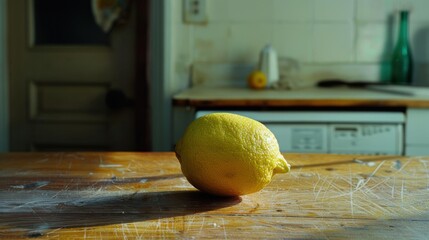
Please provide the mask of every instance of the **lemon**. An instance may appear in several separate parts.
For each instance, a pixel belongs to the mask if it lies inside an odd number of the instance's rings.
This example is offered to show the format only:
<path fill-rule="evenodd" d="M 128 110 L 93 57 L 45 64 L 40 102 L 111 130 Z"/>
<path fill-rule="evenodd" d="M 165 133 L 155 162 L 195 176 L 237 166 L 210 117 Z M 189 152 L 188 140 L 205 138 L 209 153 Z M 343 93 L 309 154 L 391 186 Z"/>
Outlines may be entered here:
<path fill-rule="evenodd" d="M 176 146 L 176 155 L 180 163 L 183 174 L 192 185 L 201 191 L 216 195 L 229 196 L 237 196 L 257 192 L 269 184 L 274 174 L 279 173 L 285 173 L 290 170 L 290 166 L 280 152 L 278 143 L 273 133 L 260 122 L 240 115 L 228 113 L 211 113 L 194 120 L 188 127 Z"/>
<path fill-rule="evenodd" d="M 248 77 L 247 82 L 249 87 L 253 89 L 261 89 L 266 88 L 267 84 L 267 78 L 265 74 L 261 71 L 257 70 L 254 70 Z"/>

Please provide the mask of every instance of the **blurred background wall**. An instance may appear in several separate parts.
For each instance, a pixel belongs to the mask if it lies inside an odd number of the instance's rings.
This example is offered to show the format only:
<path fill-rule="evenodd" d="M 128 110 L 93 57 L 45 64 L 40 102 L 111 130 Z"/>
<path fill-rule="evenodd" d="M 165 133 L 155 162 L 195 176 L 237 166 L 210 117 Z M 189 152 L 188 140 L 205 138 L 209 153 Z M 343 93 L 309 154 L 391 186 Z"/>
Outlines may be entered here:
<path fill-rule="evenodd" d="M 300 64 L 300 80 L 305 81 L 313 81 L 332 77 L 350 80 L 359 80 L 378 81 L 389 77 L 389 62 L 398 32 L 398 11 L 404 9 L 410 10 L 410 29 L 409 34 L 415 61 L 415 84 L 429 85 L 429 13 L 429 1 L 425 0 L 264 0 L 206 0 L 207 23 L 203 24 L 188 24 L 183 21 L 183 4 L 179 1 L 169 1 L 172 6 L 167 14 L 172 16 L 170 20 L 172 35 L 170 56 L 172 60 L 171 70 L 172 74 L 171 87 L 175 90 L 187 88 L 190 84 L 193 66 L 200 64 L 210 65 L 223 64 L 256 64 L 260 50 L 267 44 L 272 44 L 280 57 L 293 59 Z"/>

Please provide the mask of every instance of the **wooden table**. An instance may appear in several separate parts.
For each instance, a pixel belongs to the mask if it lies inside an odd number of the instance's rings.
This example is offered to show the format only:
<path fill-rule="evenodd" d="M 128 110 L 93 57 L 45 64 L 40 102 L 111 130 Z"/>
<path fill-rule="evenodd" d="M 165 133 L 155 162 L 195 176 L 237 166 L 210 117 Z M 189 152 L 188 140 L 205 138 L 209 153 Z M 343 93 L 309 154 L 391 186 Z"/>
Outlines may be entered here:
<path fill-rule="evenodd" d="M 235 198 L 222 198 L 206 195 L 195 190 L 186 180 L 181 173 L 179 164 L 173 153 L 13 153 L 0 155 L 0 238 L 9 239 L 31 238 L 44 239 L 138 239 L 154 238 L 197 239 L 203 238 L 220 239 L 247 239 L 286 238 L 331 239 L 429 239 L 429 157 L 362 156 L 313 154 L 285 154 L 292 166 L 291 173 L 275 176 L 273 182 L 260 192 Z"/>

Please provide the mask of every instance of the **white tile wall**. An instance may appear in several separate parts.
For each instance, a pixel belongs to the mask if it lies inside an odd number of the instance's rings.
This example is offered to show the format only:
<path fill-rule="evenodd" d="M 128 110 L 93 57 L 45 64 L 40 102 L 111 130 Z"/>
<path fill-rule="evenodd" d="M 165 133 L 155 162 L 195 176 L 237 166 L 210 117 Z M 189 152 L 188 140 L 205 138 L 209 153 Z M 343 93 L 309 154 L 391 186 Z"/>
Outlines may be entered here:
<path fill-rule="evenodd" d="M 281 24 L 276 24 L 274 27 L 273 47 L 276 49 L 279 56 L 285 56 L 296 59 L 301 62 L 310 62 L 312 59 L 312 45 L 314 40 L 313 35 L 313 25 L 306 23 L 285 23 Z"/>
<path fill-rule="evenodd" d="M 274 18 L 273 17 L 273 4 L 272 0 L 229 0 L 226 5 L 224 9 L 228 12 L 228 17 L 229 21 L 234 22 L 243 22 L 247 23 L 264 22 L 272 22 Z M 210 0 L 215 1 L 217 0 Z"/>
<path fill-rule="evenodd" d="M 427 0 L 408 0 L 405 2 L 409 2 L 409 7 L 411 11 L 410 17 L 411 21 L 426 21 L 426 23 L 429 19 L 429 1 Z"/>
<path fill-rule="evenodd" d="M 275 20 L 281 21 L 298 22 L 312 22 L 313 18 L 313 0 L 274 0 L 274 14 Z"/>
<path fill-rule="evenodd" d="M 207 26 L 195 26 L 193 30 L 192 47 L 194 54 L 194 61 L 203 62 L 221 62 L 227 61 L 227 41 L 228 27 L 223 24 L 210 24 Z"/>
<path fill-rule="evenodd" d="M 385 21 L 388 15 L 397 13 L 398 11 L 402 9 L 411 11 L 410 18 L 413 21 L 428 21 L 428 17 L 429 1 L 427 0 L 355 0 L 357 4 L 357 20 L 362 21 Z"/>
<path fill-rule="evenodd" d="M 325 62 L 351 62 L 354 58 L 354 53 L 353 49 L 354 45 L 354 25 L 350 23 L 314 23 L 313 42 L 313 61 L 322 63 Z"/>
<path fill-rule="evenodd" d="M 387 24 L 380 22 L 375 23 L 358 23 L 356 31 L 356 62 L 370 62 L 389 61 L 391 54 L 391 50 L 393 49 L 394 41 L 393 37 L 397 35 L 391 30 L 389 32 L 389 27 Z"/>
<path fill-rule="evenodd" d="M 229 20 L 228 15 L 228 4 L 229 0 L 217 0 L 213 1 L 207 1 L 207 12 L 210 24 L 211 23 L 215 23 L 219 22 L 228 23 Z"/>
<path fill-rule="evenodd" d="M 176 63 L 174 73 L 181 77 L 177 80 L 189 82 L 190 67 L 186 68 L 196 62 L 213 63 L 256 63 L 261 49 L 270 42 L 277 51 L 279 56 L 292 58 L 307 66 L 312 65 L 321 65 L 332 66 L 332 71 L 335 72 L 335 64 L 343 64 L 361 66 L 353 69 L 359 69 L 371 68 L 371 73 L 375 67 L 389 62 L 390 55 L 396 41 L 398 29 L 398 11 L 405 8 L 411 9 L 410 18 L 410 40 L 416 62 L 420 64 L 429 63 L 429 0 L 207 0 L 208 24 L 204 26 L 198 25 L 185 25 L 181 17 L 182 5 L 178 4 L 179 0 L 169 0 L 175 2 L 173 11 L 176 16 L 172 20 L 175 27 L 172 56 Z M 378 80 L 379 76 L 374 76 L 374 80 Z M 364 77 L 370 78 L 369 74 Z"/>
<path fill-rule="evenodd" d="M 273 38 L 273 25 L 271 24 L 257 23 L 259 24 L 232 24 L 230 28 L 229 42 L 228 47 L 228 59 L 232 62 L 253 62 L 258 59 L 260 50 L 267 44 L 272 44 Z"/>
<path fill-rule="evenodd" d="M 395 4 L 396 0 L 356 0 L 357 21 L 380 21 L 382 22 L 387 20 L 389 14 L 392 14 L 395 10 Z"/>
<path fill-rule="evenodd" d="M 314 20 L 319 21 L 352 21 L 354 18 L 354 0 L 314 0 Z"/>

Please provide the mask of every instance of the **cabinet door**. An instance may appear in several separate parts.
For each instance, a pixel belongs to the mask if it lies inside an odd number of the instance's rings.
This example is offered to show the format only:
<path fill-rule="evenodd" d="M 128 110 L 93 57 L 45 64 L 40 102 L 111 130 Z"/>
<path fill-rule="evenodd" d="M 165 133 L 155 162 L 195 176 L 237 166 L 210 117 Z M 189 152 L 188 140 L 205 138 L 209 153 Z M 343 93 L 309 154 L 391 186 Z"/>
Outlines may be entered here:
<path fill-rule="evenodd" d="M 429 120 L 429 109 L 421 109 L 411 108 L 407 110 L 406 131 L 406 139 L 405 141 L 406 155 L 429 155 L 429 126 L 428 128 Z"/>

